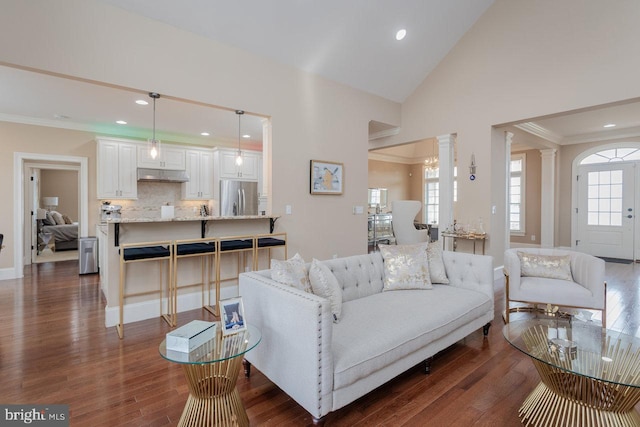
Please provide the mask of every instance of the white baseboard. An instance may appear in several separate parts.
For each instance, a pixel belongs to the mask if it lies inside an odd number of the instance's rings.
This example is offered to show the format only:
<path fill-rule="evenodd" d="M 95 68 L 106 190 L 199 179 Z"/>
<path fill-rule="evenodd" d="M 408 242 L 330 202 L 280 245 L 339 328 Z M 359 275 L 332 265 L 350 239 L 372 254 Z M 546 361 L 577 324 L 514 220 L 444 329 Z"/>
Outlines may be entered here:
<path fill-rule="evenodd" d="M 124 309 L 124 324 L 130 323 L 153 318 L 160 317 L 159 300 L 154 300 L 136 303 L 125 304 Z M 195 292 L 178 296 L 178 312 L 182 312 L 200 308 L 202 307 L 201 292 Z M 119 306 L 107 306 L 105 309 L 105 327 L 112 327 L 117 325 L 119 321 Z M 230 298 L 238 296 L 238 285 L 233 286 L 228 286 L 221 289 L 221 299 Z M 167 302 L 165 297 L 162 302 L 164 308 Z M 216 295 L 212 295 L 212 302 Z"/>
<path fill-rule="evenodd" d="M 23 277 L 24 276 L 19 275 L 15 268 L 11 267 L 10 268 L 6 268 L 0 269 L 0 280 L 4 280 L 15 279 Z"/>

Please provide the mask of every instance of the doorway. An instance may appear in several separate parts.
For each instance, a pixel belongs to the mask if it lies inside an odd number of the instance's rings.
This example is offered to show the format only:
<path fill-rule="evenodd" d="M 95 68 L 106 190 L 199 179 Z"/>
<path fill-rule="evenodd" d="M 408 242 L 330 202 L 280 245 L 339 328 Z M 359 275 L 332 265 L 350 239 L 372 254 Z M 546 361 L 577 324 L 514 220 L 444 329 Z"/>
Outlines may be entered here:
<path fill-rule="evenodd" d="M 25 217 L 25 225 L 29 224 L 31 230 L 25 230 L 25 246 L 30 245 L 31 249 L 31 262 L 36 263 L 64 261 L 78 259 L 79 203 L 80 198 L 79 189 L 79 165 L 40 163 L 29 163 L 24 166 L 28 169 L 29 180 L 25 200 L 29 205 L 26 210 L 29 217 Z M 35 211 L 35 215 L 29 214 Z"/>
<path fill-rule="evenodd" d="M 24 277 L 23 266 L 31 263 L 31 247 L 32 223 L 32 219 L 36 213 L 31 210 L 32 203 L 29 199 L 30 191 L 28 190 L 30 179 L 28 164 L 39 164 L 62 165 L 69 167 L 77 168 L 78 172 L 79 204 L 78 231 L 78 237 L 86 237 L 88 233 L 88 159 L 84 157 L 15 152 L 14 157 L 14 219 L 14 239 L 13 243 L 14 251 L 14 278 Z"/>
<path fill-rule="evenodd" d="M 575 177 L 577 184 L 574 214 L 576 229 L 574 244 L 576 249 L 596 256 L 626 260 L 638 259 L 638 223 L 636 213 L 640 204 L 640 198 L 636 194 L 640 184 L 639 168 L 640 160 L 640 147 L 629 144 L 610 148 L 600 147 L 591 150 L 574 162 Z"/>

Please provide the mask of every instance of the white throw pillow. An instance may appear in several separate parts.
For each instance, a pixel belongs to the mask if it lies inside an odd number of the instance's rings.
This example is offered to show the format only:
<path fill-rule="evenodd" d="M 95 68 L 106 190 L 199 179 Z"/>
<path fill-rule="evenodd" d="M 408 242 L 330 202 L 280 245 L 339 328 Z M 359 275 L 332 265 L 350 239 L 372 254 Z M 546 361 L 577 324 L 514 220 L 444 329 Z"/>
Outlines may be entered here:
<path fill-rule="evenodd" d="M 312 292 L 305 266 L 305 260 L 297 253 L 290 259 L 285 261 L 274 259 L 271 260 L 271 276 L 273 280 L 299 289 L 310 293 Z"/>
<path fill-rule="evenodd" d="M 411 245 L 378 245 L 384 261 L 384 282 L 383 291 L 411 289 L 433 289 L 429 273 L 427 253 L 427 242 Z"/>
<path fill-rule="evenodd" d="M 55 211 L 51 211 L 52 216 L 57 226 L 58 225 L 64 225 L 65 223 L 65 222 L 62 215 L 59 212 Z"/>
<path fill-rule="evenodd" d="M 553 255 L 541 255 L 517 251 L 521 266 L 521 276 L 529 276 L 573 281 L 570 265 L 571 257 L 570 255 L 555 256 Z"/>
<path fill-rule="evenodd" d="M 337 279 L 328 266 L 313 258 L 309 271 L 309 279 L 313 293 L 329 300 L 330 302 L 334 323 L 337 323 L 340 319 L 342 307 L 342 289 Z"/>
<path fill-rule="evenodd" d="M 442 248 L 439 241 L 429 242 L 427 249 L 427 254 L 429 269 L 431 284 L 450 284 L 446 274 L 446 270 L 444 265 L 442 252 Z"/>

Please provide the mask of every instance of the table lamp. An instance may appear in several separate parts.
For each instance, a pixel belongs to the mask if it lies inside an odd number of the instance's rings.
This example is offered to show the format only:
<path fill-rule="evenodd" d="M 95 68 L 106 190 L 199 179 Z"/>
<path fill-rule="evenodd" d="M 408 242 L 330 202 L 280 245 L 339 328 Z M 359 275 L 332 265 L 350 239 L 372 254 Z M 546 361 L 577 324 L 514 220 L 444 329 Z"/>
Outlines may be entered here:
<path fill-rule="evenodd" d="M 48 210 L 51 210 L 58 206 L 58 201 L 59 203 L 58 197 L 43 197 L 43 202 L 44 206 L 46 206 Z"/>

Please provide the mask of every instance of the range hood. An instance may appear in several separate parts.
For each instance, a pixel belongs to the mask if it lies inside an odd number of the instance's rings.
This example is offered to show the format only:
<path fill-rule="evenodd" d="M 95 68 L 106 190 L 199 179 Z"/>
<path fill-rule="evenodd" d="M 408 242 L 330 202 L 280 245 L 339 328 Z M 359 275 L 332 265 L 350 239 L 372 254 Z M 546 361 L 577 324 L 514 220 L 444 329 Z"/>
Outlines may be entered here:
<path fill-rule="evenodd" d="M 144 182 L 174 182 L 178 183 L 189 182 L 189 176 L 187 172 L 182 170 L 167 170 L 159 169 L 137 168 L 137 180 Z"/>

